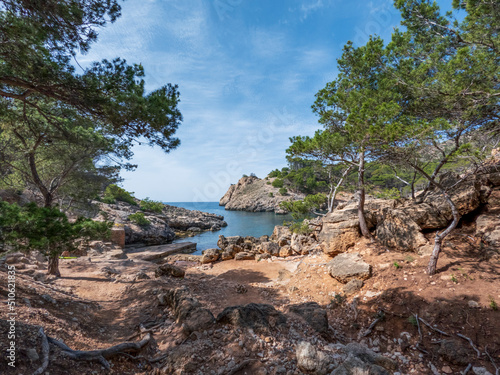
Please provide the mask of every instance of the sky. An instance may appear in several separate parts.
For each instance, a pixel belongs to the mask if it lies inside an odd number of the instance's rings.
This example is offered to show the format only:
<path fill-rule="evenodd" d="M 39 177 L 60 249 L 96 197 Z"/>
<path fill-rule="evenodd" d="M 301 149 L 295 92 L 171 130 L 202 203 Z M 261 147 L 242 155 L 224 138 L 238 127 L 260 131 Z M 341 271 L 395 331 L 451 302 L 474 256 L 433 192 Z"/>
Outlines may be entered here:
<path fill-rule="evenodd" d="M 118 57 L 126 59 L 129 64 L 140 63 L 144 65 L 146 88 L 150 92 L 168 83 L 178 84 L 181 101 L 179 107 L 184 119 L 176 134 L 182 144 L 168 154 L 157 148 L 136 145 L 131 162 L 139 166 L 134 172 L 122 172 L 124 188 L 135 193 L 138 198 L 149 198 L 166 202 L 219 201 L 230 185 L 246 174 L 254 173 L 263 179 L 271 170 L 286 166 L 286 149 L 290 145 L 289 136 L 311 135 L 321 127 L 311 109 L 316 93 L 337 76 L 336 59 L 340 57 L 344 44 L 351 39 L 357 46 L 365 44 L 371 33 L 389 41 L 392 30 L 400 23 L 399 13 L 392 5 L 392 0 L 271 0 L 128 0 L 122 3 L 122 17 L 99 31 L 99 38 L 88 54 L 76 58 L 84 69 L 93 61 Z"/>

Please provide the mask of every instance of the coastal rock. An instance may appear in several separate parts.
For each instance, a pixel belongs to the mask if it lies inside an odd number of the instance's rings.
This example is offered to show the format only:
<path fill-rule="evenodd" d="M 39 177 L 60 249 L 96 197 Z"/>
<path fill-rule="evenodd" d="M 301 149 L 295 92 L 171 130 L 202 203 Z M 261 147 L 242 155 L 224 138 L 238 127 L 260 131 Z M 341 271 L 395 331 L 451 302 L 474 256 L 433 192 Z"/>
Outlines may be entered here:
<path fill-rule="evenodd" d="M 255 259 L 255 255 L 254 253 L 246 252 L 240 252 L 236 254 L 234 258 L 236 260 L 251 260 Z"/>
<path fill-rule="evenodd" d="M 488 199 L 485 212 L 479 216 L 476 221 L 476 235 L 489 245 L 493 247 L 500 247 L 500 189 L 496 188 L 491 193 Z"/>
<path fill-rule="evenodd" d="M 279 252 L 279 256 L 282 257 L 286 257 L 294 255 L 294 252 L 291 247 L 292 246 L 286 245 L 282 247 L 281 247 Z"/>
<path fill-rule="evenodd" d="M 294 233 L 291 238 L 290 246 L 292 250 L 296 253 L 303 254 L 308 254 L 316 244 L 315 240 L 309 236 Z"/>
<path fill-rule="evenodd" d="M 281 195 L 278 188 L 276 188 L 271 185 L 273 178 L 266 179 L 260 179 L 254 176 L 249 176 L 240 178 L 237 184 L 231 185 L 228 190 L 220 200 L 218 205 L 225 206 L 225 210 L 235 210 L 255 212 L 268 212 L 279 211 L 280 214 L 285 213 L 279 206 L 282 201 L 300 200 L 304 198 L 303 194 L 294 193 L 290 192 L 285 195 Z"/>
<path fill-rule="evenodd" d="M 288 227 L 286 226 L 275 226 L 272 234 L 270 238 L 270 240 L 275 241 L 279 241 L 280 238 L 286 238 L 291 239 L 292 233 Z"/>
<path fill-rule="evenodd" d="M 277 243 L 268 241 L 269 242 L 264 242 L 259 245 L 257 250 L 261 253 L 265 253 L 270 255 L 275 256 L 279 255 L 279 251 L 280 249 Z"/>
<path fill-rule="evenodd" d="M 225 250 L 227 246 L 232 245 L 237 245 L 241 246 L 244 242 L 246 238 L 239 236 L 234 236 L 226 237 L 222 235 L 219 235 L 219 239 L 218 240 L 217 245 L 221 250 Z"/>
<path fill-rule="evenodd" d="M 208 249 L 203 251 L 202 254 L 201 263 L 204 264 L 216 262 L 219 258 L 221 253 L 219 249 L 211 248 L 213 249 Z"/>
<path fill-rule="evenodd" d="M 256 254 L 254 258 L 256 261 L 260 261 L 268 259 L 272 258 L 271 257 L 271 255 L 267 253 L 262 253 L 260 254 Z"/>
<path fill-rule="evenodd" d="M 355 278 L 362 280 L 368 279 L 371 275 L 371 266 L 367 263 L 363 261 L 359 253 L 344 253 L 336 256 L 333 260 L 328 263 L 328 270 L 331 276 L 340 282 L 344 283 L 344 284 Z"/>

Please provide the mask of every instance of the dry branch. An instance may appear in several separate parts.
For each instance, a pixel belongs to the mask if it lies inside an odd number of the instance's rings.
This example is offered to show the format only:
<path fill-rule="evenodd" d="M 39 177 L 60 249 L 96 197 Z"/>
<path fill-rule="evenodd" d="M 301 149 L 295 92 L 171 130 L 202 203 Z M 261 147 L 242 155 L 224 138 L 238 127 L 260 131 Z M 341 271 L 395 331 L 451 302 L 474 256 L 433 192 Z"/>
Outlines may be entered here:
<path fill-rule="evenodd" d="M 42 365 L 31 375 L 40 375 L 45 372 L 46 368 L 48 367 L 49 361 L 49 343 L 47 338 L 42 327 L 40 327 L 39 332 L 40 337 L 41 335 L 42 341 L 42 350 L 43 360 Z"/>
<path fill-rule="evenodd" d="M 138 351 L 151 341 L 151 334 L 149 332 L 140 342 L 124 342 L 106 349 L 86 351 L 75 351 L 62 342 L 48 336 L 48 341 L 62 349 L 62 353 L 75 360 L 84 361 L 98 361 L 107 369 L 111 369 L 107 359 L 124 353 L 130 351 Z"/>
<path fill-rule="evenodd" d="M 481 353 L 474 344 L 472 340 L 469 338 L 459 333 L 457 333 L 457 336 L 464 339 L 468 341 L 471 346 L 476 352 L 479 358 L 481 357 Z"/>
<path fill-rule="evenodd" d="M 429 328 L 441 334 L 446 336 L 450 336 L 451 335 L 447 333 L 436 328 L 432 326 L 421 318 L 419 316 L 418 320 L 419 320 Z"/>

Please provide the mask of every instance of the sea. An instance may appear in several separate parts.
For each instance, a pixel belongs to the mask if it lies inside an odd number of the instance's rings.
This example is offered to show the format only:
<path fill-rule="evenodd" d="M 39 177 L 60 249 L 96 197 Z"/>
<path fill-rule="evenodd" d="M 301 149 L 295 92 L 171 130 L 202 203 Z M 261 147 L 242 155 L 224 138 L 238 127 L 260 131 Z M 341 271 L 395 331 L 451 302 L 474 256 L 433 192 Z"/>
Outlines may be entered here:
<path fill-rule="evenodd" d="M 283 225 L 283 221 L 292 221 L 291 215 L 277 215 L 273 212 L 260 212 L 228 211 L 217 202 L 164 202 L 167 204 L 192 210 L 197 210 L 212 213 L 223 216 L 228 225 L 219 231 L 206 231 L 191 237 L 174 240 L 173 243 L 188 242 L 197 242 L 197 251 L 193 254 L 200 254 L 203 250 L 211 248 L 217 248 L 217 243 L 219 235 L 230 236 L 250 236 L 259 237 L 263 235 L 271 235 L 276 225 Z"/>

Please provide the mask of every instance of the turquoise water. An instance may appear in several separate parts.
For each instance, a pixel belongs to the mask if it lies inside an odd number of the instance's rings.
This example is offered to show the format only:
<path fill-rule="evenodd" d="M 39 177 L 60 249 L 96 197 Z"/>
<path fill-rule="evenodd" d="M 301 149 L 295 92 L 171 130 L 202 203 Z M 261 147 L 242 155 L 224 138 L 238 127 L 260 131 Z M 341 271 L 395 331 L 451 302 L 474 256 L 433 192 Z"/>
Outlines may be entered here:
<path fill-rule="evenodd" d="M 259 237 L 263 235 L 271 235 L 275 225 L 283 225 L 283 221 L 291 221 L 290 215 L 277 215 L 273 212 L 255 212 L 233 211 L 226 211 L 223 206 L 219 206 L 218 202 L 164 202 L 170 205 L 184 208 L 192 210 L 198 210 L 224 216 L 224 220 L 228 223 L 228 226 L 223 228 L 219 231 L 214 232 L 208 231 L 192 237 L 174 240 L 174 243 L 181 242 L 197 242 L 197 251 L 193 254 L 201 254 L 201 251 L 210 248 L 216 248 L 219 235 L 230 236 L 240 235 L 241 236 L 252 236 Z"/>

